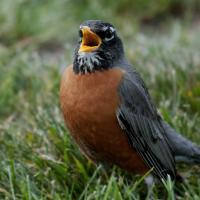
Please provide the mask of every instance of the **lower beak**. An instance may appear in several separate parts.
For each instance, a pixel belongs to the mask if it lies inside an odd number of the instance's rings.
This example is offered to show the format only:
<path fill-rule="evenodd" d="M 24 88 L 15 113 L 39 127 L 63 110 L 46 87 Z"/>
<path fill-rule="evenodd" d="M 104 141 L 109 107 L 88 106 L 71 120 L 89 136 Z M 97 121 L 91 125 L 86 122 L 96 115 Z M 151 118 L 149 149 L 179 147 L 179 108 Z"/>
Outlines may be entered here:
<path fill-rule="evenodd" d="M 83 35 L 82 40 L 80 47 L 79 52 L 91 52 L 96 50 L 97 49 L 98 49 L 102 42 L 101 38 L 95 33 L 91 31 L 89 27 L 86 26 L 81 29 Z"/>

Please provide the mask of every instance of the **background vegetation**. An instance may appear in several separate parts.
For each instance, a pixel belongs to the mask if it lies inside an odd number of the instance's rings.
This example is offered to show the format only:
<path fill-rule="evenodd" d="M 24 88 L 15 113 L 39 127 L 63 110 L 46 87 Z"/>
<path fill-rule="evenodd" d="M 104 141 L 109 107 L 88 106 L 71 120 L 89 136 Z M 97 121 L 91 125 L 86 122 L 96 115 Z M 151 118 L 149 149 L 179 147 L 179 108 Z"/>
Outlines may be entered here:
<path fill-rule="evenodd" d="M 193 0 L 189 1 L 173 0 L 136 0 L 132 1 L 128 0 L 121 1 L 117 0 L 106 1 L 78 0 L 14 0 L 0 0 L 0 6 L 0 199 L 23 199 L 27 200 L 36 199 L 144 199 L 147 190 L 142 177 L 125 172 L 117 168 L 106 170 L 100 166 L 94 166 L 83 157 L 67 132 L 65 128 L 59 108 L 59 85 L 61 73 L 65 66 L 72 62 L 73 50 L 77 40 L 77 31 L 80 23 L 87 19 L 103 19 L 112 23 L 117 27 L 124 42 L 127 56 L 141 74 L 147 85 L 159 110 L 167 121 L 183 134 L 200 145 L 200 117 L 199 113 L 200 107 L 200 27 L 199 14 L 200 2 Z M 185 178 L 185 182 L 177 184 L 173 187 L 171 182 L 166 186 L 167 190 L 158 183 L 154 189 L 154 199 L 200 199 L 200 166 L 194 166 L 190 167 L 182 165 L 177 168 Z"/>

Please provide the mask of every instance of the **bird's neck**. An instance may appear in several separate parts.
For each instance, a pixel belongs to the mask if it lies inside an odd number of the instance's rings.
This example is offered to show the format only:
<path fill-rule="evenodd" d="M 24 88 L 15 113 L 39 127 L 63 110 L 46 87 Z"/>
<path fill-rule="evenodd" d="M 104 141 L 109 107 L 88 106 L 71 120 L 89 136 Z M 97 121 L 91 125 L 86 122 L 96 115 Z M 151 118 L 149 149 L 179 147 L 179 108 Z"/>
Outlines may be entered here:
<path fill-rule="evenodd" d="M 123 53 L 122 56 L 114 59 L 116 61 L 112 62 L 114 61 L 108 59 L 104 59 L 98 55 L 92 54 L 88 54 L 88 53 L 84 55 L 78 54 L 74 59 L 73 66 L 73 70 L 75 74 L 83 74 L 92 73 L 96 71 L 102 71 L 110 69 L 116 67 L 122 67 L 128 63 L 126 58 L 125 58 Z"/>

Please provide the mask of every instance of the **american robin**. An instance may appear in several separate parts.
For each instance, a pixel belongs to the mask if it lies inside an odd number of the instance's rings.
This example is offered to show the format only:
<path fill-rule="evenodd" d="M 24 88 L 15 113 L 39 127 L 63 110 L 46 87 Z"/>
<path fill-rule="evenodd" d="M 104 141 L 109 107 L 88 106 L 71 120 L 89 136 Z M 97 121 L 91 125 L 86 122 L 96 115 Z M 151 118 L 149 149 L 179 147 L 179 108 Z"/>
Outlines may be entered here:
<path fill-rule="evenodd" d="M 65 119 L 66 125 L 74 139 L 86 156 L 95 162 L 100 161 L 117 165 L 122 168 L 132 172 L 144 173 L 151 169 L 154 175 L 161 179 L 166 179 L 168 175 L 173 179 L 176 177 L 175 161 L 183 161 L 193 163 L 200 163 L 200 148 L 179 134 L 164 121 L 158 113 L 153 103 L 146 87 L 140 76 L 136 71 L 129 63 L 125 57 L 122 42 L 117 33 L 113 25 L 104 22 L 100 20 L 90 20 L 80 24 L 79 35 L 80 39 L 75 50 L 73 64 L 67 67 L 62 77 L 60 95 L 61 109 Z"/>

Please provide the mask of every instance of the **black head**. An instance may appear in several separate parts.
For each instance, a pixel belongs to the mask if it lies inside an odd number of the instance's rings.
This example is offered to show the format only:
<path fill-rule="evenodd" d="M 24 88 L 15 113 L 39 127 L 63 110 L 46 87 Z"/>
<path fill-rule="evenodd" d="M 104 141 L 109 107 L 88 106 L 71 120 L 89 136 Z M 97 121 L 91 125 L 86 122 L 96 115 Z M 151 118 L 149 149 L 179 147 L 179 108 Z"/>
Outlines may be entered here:
<path fill-rule="evenodd" d="M 75 50 L 74 60 L 73 64 L 75 73 L 89 73 L 93 72 L 97 70 L 105 70 L 111 68 L 116 64 L 117 64 L 119 60 L 123 58 L 124 55 L 122 43 L 115 30 L 114 26 L 108 23 L 104 22 L 100 20 L 91 20 L 81 23 L 79 33 L 80 39 L 77 46 Z"/>

